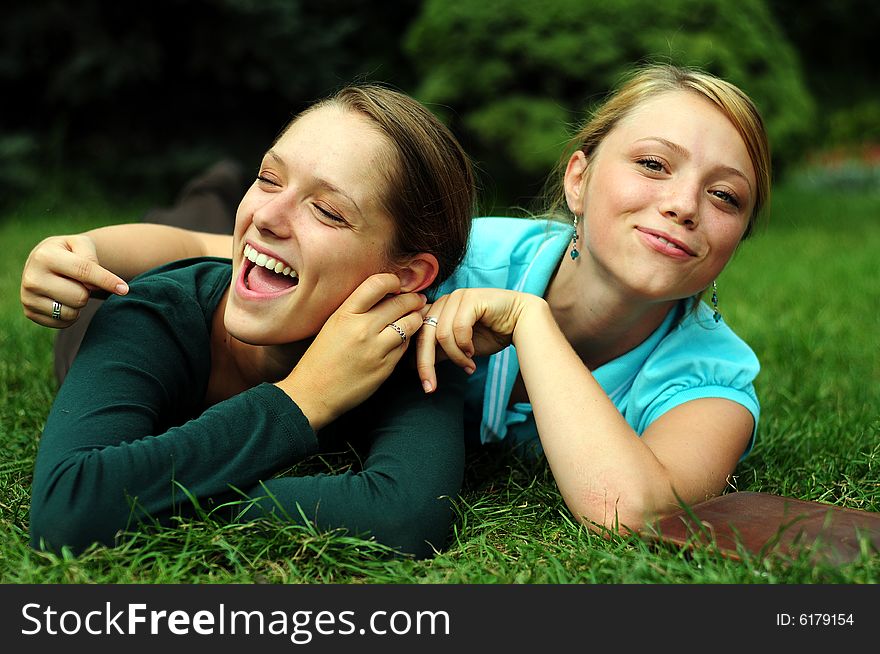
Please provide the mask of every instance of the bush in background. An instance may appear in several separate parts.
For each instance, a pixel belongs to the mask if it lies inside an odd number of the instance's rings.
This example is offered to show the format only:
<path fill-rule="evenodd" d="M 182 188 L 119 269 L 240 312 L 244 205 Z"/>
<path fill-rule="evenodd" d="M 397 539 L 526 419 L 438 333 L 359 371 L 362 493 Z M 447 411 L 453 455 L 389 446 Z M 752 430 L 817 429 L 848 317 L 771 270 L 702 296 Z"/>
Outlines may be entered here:
<path fill-rule="evenodd" d="M 765 118 L 779 168 L 801 156 L 814 120 L 814 105 L 804 83 L 798 59 L 763 0 L 681 0 L 659 3 L 642 0 L 546 0 L 532 3 L 515 0 L 485 0 L 473 3 L 426 0 L 408 35 L 405 45 L 421 80 L 416 93 L 421 100 L 437 105 L 464 138 L 470 151 L 493 176 L 506 200 L 521 199 L 537 189 L 561 152 L 571 124 L 582 121 L 587 108 L 602 97 L 634 62 L 650 60 L 697 66 L 739 85 L 754 98 Z"/>

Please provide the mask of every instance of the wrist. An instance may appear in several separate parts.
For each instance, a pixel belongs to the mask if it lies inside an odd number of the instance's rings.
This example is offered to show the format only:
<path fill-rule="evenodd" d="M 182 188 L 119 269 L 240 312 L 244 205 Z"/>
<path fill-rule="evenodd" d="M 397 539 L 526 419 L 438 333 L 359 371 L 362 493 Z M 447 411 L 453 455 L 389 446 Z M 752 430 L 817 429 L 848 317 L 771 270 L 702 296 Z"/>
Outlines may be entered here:
<path fill-rule="evenodd" d="M 548 304 L 544 298 L 536 295 L 524 294 L 519 316 L 516 322 L 512 336 L 512 344 L 517 347 L 519 341 L 527 334 L 532 334 L 537 329 L 544 325 L 555 322 Z"/>
<path fill-rule="evenodd" d="M 332 408 L 324 399 L 329 396 L 313 383 L 302 383 L 295 368 L 287 378 L 275 383 L 297 406 L 306 418 L 312 428 L 316 432 L 335 420 L 336 416 Z"/>

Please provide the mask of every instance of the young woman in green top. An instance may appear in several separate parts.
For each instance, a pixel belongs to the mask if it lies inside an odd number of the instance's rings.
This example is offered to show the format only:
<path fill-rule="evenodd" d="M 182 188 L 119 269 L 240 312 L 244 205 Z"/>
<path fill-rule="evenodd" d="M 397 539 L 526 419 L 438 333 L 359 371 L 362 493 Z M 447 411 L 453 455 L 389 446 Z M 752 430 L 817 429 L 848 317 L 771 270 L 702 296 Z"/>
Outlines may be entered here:
<path fill-rule="evenodd" d="M 422 106 L 401 93 L 369 85 L 346 88 L 294 118 L 264 156 L 256 178 L 239 205 L 229 260 L 200 258 L 160 267 L 134 280 L 126 297 L 111 297 L 97 313 L 48 416 L 37 456 L 32 493 L 30 530 L 34 547 L 83 549 L 93 542 L 112 543 L 117 532 L 145 520 L 167 521 L 201 507 L 234 520 L 274 516 L 373 537 L 390 546 L 422 557 L 444 544 L 452 514 L 449 498 L 457 494 L 464 469 L 460 385 L 453 378 L 451 391 L 436 401 L 423 397 L 413 368 L 391 375 L 422 323 L 423 290 L 450 274 L 463 255 L 474 205 L 473 179 L 469 161 L 450 132 Z M 366 455 L 362 469 L 334 475 L 299 476 L 282 473 L 304 457 L 348 439 Z M 146 245 L 129 262 L 136 268 L 158 254 Z"/>

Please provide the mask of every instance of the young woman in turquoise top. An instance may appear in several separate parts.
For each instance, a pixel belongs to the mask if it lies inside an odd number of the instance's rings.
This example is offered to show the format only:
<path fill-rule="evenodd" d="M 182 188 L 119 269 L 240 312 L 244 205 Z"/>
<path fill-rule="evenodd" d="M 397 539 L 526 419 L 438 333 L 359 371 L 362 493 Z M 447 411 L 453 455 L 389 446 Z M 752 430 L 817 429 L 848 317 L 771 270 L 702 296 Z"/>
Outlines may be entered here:
<path fill-rule="evenodd" d="M 432 368 L 436 355 L 448 357 L 471 374 L 470 397 L 484 441 L 510 439 L 526 443 L 537 435 L 562 495 L 574 516 L 588 525 L 638 530 L 655 517 L 719 493 L 754 438 L 759 410 L 752 383 L 760 367 L 752 351 L 700 299 L 751 230 L 770 192 L 770 154 L 762 119 L 751 101 L 735 86 L 697 70 L 650 65 L 635 72 L 592 116 L 575 137 L 555 178 L 560 182 L 547 214 L 558 221 L 566 208 L 572 222 L 517 221 L 478 218 L 474 223 L 469 254 L 432 306 L 419 337 L 419 371 L 426 392 L 435 393 L 439 385 Z M 47 315 L 44 289 L 78 288 L 85 283 L 111 291 L 122 280 L 97 264 L 130 273 L 104 244 L 119 238 L 110 227 L 85 237 L 59 237 L 36 248 L 41 260 L 25 268 L 32 280 L 22 297 L 29 317 L 45 325 L 64 326 Z M 208 237 L 187 254 L 215 252 Z M 168 242 L 170 232 L 154 226 L 152 239 Z"/>
<path fill-rule="evenodd" d="M 763 123 L 753 103 L 737 88 L 708 74 L 654 66 L 638 73 L 604 104 L 577 135 L 562 167 L 561 186 L 552 209 L 567 208 L 574 218 L 568 253 L 558 258 L 545 289 L 537 294 L 497 289 L 460 289 L 435 301 L 426 320 L 436 328 L 423 331 L 419 350 L 421 374 L 427 390 L 437 387 L 430 368 L 437 342 L 448 357 L 470 372 L 476 368 L 472 356 L 495 353 L 512 342 L 518 362 L 511 363 L 512 389 L 504 407 L 529 402 L 544 453 L 561 493 L 573 515 L 590 524 L 638 529 L 654 517 L 719 493 L 749 445 L 757 425 L 758 406 L 751 383 L 759 368 L 752 352 L 697 299 L 712 284 L 755 222 L 769 193 L 770 155 Z M 607 367 L 619 367 L 618 383 L 604 388 L 599 377 Z"/>

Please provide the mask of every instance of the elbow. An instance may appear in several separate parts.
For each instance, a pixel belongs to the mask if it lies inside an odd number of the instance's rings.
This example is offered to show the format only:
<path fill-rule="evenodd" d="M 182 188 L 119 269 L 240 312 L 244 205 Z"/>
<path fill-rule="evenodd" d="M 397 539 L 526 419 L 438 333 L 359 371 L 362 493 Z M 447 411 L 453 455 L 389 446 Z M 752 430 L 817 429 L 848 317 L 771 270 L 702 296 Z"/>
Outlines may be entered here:
<path fill-rule="evenodd" d="M 371 531 L 378 541 L 391 547 L 403 554 L 420 559 L 430 558 L 445 545 L 454 516 L 452 504 L 448 497 L 423 497 L 415 498 L 411 496 L 402 500 L 384 512 Z"/>
<path fill-rule="evenodd" d="M 658 516 L 656 494 L 636 484 L 624 487 L 609 484 L 598 488 L 589 488 L 578 494 L 563 497 L 572 515 L 582 524 L 594 531 L 605 533 L 613 532 L 624 535 L 639 532 Z"/>
<path fill-rule="evenodd" d="M 33 484 L 29 520 L 30 544 L 34 549 L 58 552 L 67 547 L 77 555 L 95 542 L 112 544 L 114 533 L 104 533 L 102 518 L 106 518 L 106 513 L 89 499 L 89 494 L 72 486 L 74 471 L 68 470 L 50 483 L 44 480 L 41 484 L 38 477 Z"/>
<path fill-rule="evenodd" d="M 85 517 L 80 517 L 76 511 L 58 511 L 51 501 L 43 503 L 32 503 L 30 514 L 30 522 L 29 527 L 31 548 L 59 553 L 64 548 L 68 548 L 76 554 L 80 553 L 100 538 L 89 527 L 89 522 Z"/>

